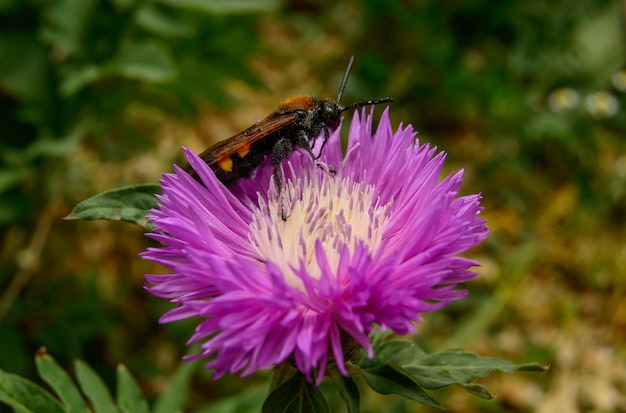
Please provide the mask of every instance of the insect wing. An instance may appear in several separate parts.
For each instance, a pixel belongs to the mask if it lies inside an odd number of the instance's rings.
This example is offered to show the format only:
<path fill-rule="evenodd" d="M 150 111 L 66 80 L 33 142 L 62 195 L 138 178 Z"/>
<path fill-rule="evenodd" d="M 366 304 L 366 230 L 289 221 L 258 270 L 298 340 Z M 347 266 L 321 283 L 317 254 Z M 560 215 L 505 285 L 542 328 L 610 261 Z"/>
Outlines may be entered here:
<path fill-rule="evenodd" d="M 213 164 L 229 157 L 236 153 L 244 151 L 254 143 L 266 137 L 292 123 L 296 116 L 295 112 L 280 114 L 273 114 L 262 120 L 245 130 L 229 138 L 219 142 L 205 150 L 199 156 L 203 161 L 209 165 Z"/>

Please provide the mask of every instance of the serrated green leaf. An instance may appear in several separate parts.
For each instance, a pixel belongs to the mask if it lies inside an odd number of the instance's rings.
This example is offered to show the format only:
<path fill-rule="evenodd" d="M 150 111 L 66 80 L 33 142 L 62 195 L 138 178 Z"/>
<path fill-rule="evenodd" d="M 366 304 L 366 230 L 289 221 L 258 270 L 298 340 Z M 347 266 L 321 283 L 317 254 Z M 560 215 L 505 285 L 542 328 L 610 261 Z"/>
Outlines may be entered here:
<path fill-rule="evenodd" d="M 39 413 L 43 412 L 50 413 L 64 413 L 65 411 L 60 402 L 46 391 L 37 385 L 19 376 L 5 372 L 0 369 L 0 402 L 4 403 L 10 406 L 17 412 Z"/>
<path fill-rule="evenodd" d="M 83 361 L 78 360 L 74 363 L 77 380 L 82 391 L 90 401 L 96 413 L 119 413 L 110 392 L 100 377 L 96 374 L 94 370 Z"/>
<path fill-rule="evenodd" d="M 397 394 L 425 405 L 434 408 L 441 410 L 447 410 L 439 403 L 429 395 L 410 376 L 394 367 L 388 365 L 379 368 L 363 370 L 364 377 L 370 387 L 377 392 L 383 394 Z"/>
<path fill-rule="evenodd" d="M 424 389 L 431 390 L 453 385 L 465 385 L 480 377 L 483 377 L 496 370 L 504 372 L 528 371 L 537 372 L 545 371 L 548 367 L 537 363 L 530 363 L 518 365 L 508 361 L 496 358 L 482 357 L 474 353 L 455 350 L 449 350 L 429 355 L 412 343 L 396 340 L 391 340 L 380 344 L 375 349 L 375 356 L 373 360 L 362 359 L 359 364 L 361 368 L 370 370 L 386 366 L 395 366 L 407 373 Z M 477 390 L 483 398 L 486 393 Z"/>
<path fill-rule="evenodd" d="M 337 386 L 339 391 L 340 395 L 346 403 L 348 413 L 360 413 L 360 393 L 357 385 L 355 380 L 349 376 L 344 376 L 340 374 L 336 374 L 332 376 L 333 383 Z"/>
<path fill-rule="evenodd" d="M 482 357 L 474 353 L 461 351 L 448 350 L 430 355 L 416 354 L 413 360 L 394 359 L 402 368 L 413 376 L 421 386 L 427 389 L 436 389 L 455 384 L 467 384 L 478 378 L 483 377 L 496 370 L 509 373 L 519 371 L 544 371 L 546 368 L 537 363 L 531 363 L 519 365 L 498 358 Z"/>
<path fill-rule="evenodd" d="M 161 3 L 172 7 L 196 12 L 200 12 L 210 14 L 229 14 L 244 13 L 261 12 L 273 10 L 277 8 L 279 4 L 277 0 L 157 0 Z"/>
<path fill-rule="evenodd" d="M 82 413 L 88 411 L 88 407 L 81 394 L 74 382 L 66 371 L 62 369 L 52 357 L 43 351 L 39 351 L 35 360 L 38 373 L 43 380 L 53 389 L 64 405 L 66 413 Z"/>
<path fill-rule="evenodd" d="M 262 413 L 330 413 L 330 407 L 319 389 L 307 381 L 303 374 L 298 372 L 291 378 L 283 383 L 272 391 L 265 401 L 262 408 Z"/>
<path fill-rule="evenodd" d="M 94 196 L 79 203 L 74 209 L 65 219 L 72 220 L 96 220 L 100 219 L 104 220 L 123 221 L 134 223 L 145 228 L 149 227 L 148 222 L 145 217 L 150 209 L 156 207 L 157 201 L 155 194 L 161 194 L 161 186 L 153 184 L 143 184 L 115 189 Z"/>
<path fill-rule="evenodd" d="M 195 368 L 195 363 L 182 363 L 181 365 L 171 380 L 166 390 L 159 398 L 156 402 L 154 408 L 154 413 L 166 413 L 182 411 L 183 407 L 183 404 L 188 392 L 188 385 Z"/>
<path fill-rule="evenodd" d="M 148 405 L 142 394 L 141 390 L 136 381 L 125 366 L 119 364 L 117 371 L 117 397 L 118 407 L 121 412 L 128 413 L 148 413 L 149 409 Z"/>

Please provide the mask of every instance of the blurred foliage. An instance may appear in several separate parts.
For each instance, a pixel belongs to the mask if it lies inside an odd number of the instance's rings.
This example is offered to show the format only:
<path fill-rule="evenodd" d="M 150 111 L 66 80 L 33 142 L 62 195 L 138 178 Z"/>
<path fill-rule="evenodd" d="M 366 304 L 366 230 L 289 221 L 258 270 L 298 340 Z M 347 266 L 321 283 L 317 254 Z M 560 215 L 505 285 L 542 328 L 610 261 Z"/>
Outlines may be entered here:
<path fill-rule="evenodd" d="M 422 140 L 431 141 L 449 154 L 449 170 L 465 168 L 465 193 L 481 192 L 493 235 L 472 257 L 482 262 L 481 277 L 469 285 L 471 295 L 446 310 L 427 316 L 418 339 L 424 347 L 465 346 L 485 355 L 502 356 L 518 361 L 553 360 L 553 374 L 540 378 L 502 378 L 488 384 L 501 398 L 487 405 L 452 393 L 448 406 L 457 411 L 551 411 L 626 411 L 626 302 L 626 146 L 624 4 L 615 0 L 434 1 L 396 0 L 330 1 L 208 0 L 0 0 L 0 336 L 0 368 L 35 378 L 31 355 L 44 344 L 66 368 L 72 358 L 85 358 L 112 385 L 115 377 L 106 377 L 118 361 L 129 365 L 150 398 L 162 392 L 166 378 L 178 365 L 194 323 L 157 326 L 157 318 L 169 307 L 141 290 L 143 273 L 161 270 L 136 257 L 149 244 L 139 229 L 119 224 L 61 222 L 79 200 L 119 186 L 154 182 L 180 158 L 181 144 L 200 152 L 210 141 L 225 138 L 265 115 L 283 98 L 297 94 L 334 95 L 349 55 L 357 58 L 343 101 L 393 96 L 392 120 L 415 124 Z M 200 405 L 211 399 L 230 396 L 264 377 L 227 377 L 212 383 L 206 374 L 196 378 L 190 402 Z M 363 395 L 362 405 L 374 411 L 411 411 L 411 406 L 374 395 Z"/>

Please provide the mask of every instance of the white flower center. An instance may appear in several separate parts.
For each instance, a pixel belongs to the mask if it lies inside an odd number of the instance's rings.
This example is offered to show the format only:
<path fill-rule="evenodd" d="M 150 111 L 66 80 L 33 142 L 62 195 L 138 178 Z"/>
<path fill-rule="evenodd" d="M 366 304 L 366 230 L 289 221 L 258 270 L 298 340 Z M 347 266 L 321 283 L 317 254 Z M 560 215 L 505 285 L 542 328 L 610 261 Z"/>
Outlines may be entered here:
<path fill-rule="evenodd" d="M 372 252 L 379 248 L 384 230 L 388 221 L 388 214 L 391 204 L 379 205 L 379 200 L 374 198 L 374 187 L 361 182 L 353 182 L 346 178 L 341 179 L 324 173 L 321 179 L 302 178 L 296 182 L 286 183 L 282 196 L 284 207 L 288 217 L 286 221 L 281 220 L 280 198 L 274 196 L 267 205 L 262 200 L 250 226 L 250 242 L 255 248 L 261 262 L 269 261 L 280 268 L 287 284 L 302 288 L 302 282 L 295 274 L 293 269 L 305 268 L 310 277 L 317 278 L 321 277 L 321 271 L 316 258 L 315 245 L 319 240 L 325 253 L 330 270 L 334 273 L 338 267 L 339 261 L 345 246 L 352 255 L 358 243 L 362 243 Z"/>

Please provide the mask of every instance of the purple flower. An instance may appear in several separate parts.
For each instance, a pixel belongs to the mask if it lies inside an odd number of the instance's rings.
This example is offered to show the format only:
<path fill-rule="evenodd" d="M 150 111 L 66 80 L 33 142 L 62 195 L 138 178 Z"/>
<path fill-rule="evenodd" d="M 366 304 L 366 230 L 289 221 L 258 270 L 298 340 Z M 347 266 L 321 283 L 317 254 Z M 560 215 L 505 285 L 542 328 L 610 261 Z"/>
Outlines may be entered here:
<path fill-rule="evenodd" d="M 456 255 L 481 242 L 488 234 L 484 219 L 480 219 L 480 195 L 458 197 L 462 171 L 439 180 L 446 155 L 427 145 L 418 145 L 413 128 L 400 126 L 394 133 L 386 109 L 374 134 L 372 130 L 372 115 L 355 114 L 350 127 L 347 151 L 343 156 L 338 130 L 332 133 L 321 160 L 337 173 L 332 173 L 315 164 L 308 155 L 297 152 L 283 162 L 284 188 L 280 198 L 271 177 L 271 165 L 260 166 L 253 179 L 243 179 L 229 190 L 218 181 L 209 167 L 193 153 L 185 149 L 189 162 L 203 182 L 204 187 L 179 168 L 163 177 L 159 208 L 149 217 L 156 227 L 149 236 L 165 246 L 161 248 L 150 248 L 141 256 L 171 269 L 171 274 L 146 274 L 149 292 L 169 300 L 178 306 L 163 316 L 161 322 L 170 322 L 196 316 L 202 318 L 189 342 L 201 342 L 201 353 L 190 358 L 212 357 L 205 367 L 215 369 L 215 376 L 239 372 L 243 375 L 290 360 L 310 380 L 321 381 L 328 363 L 334 363 L 342 374 L 348 375 L 343 362 L 361 346 L 373 357 L 369 336 L 375 324 L 401 335 L 416 331 L 414 323 L 421 320 L 421 314 L 441 308 L 453 300 L 463 297 L 467 292 L 454 287 L 476 276 L 469 268 L 479 264 Z M 281 198 L 289 219 L 281 220 Z"/>

